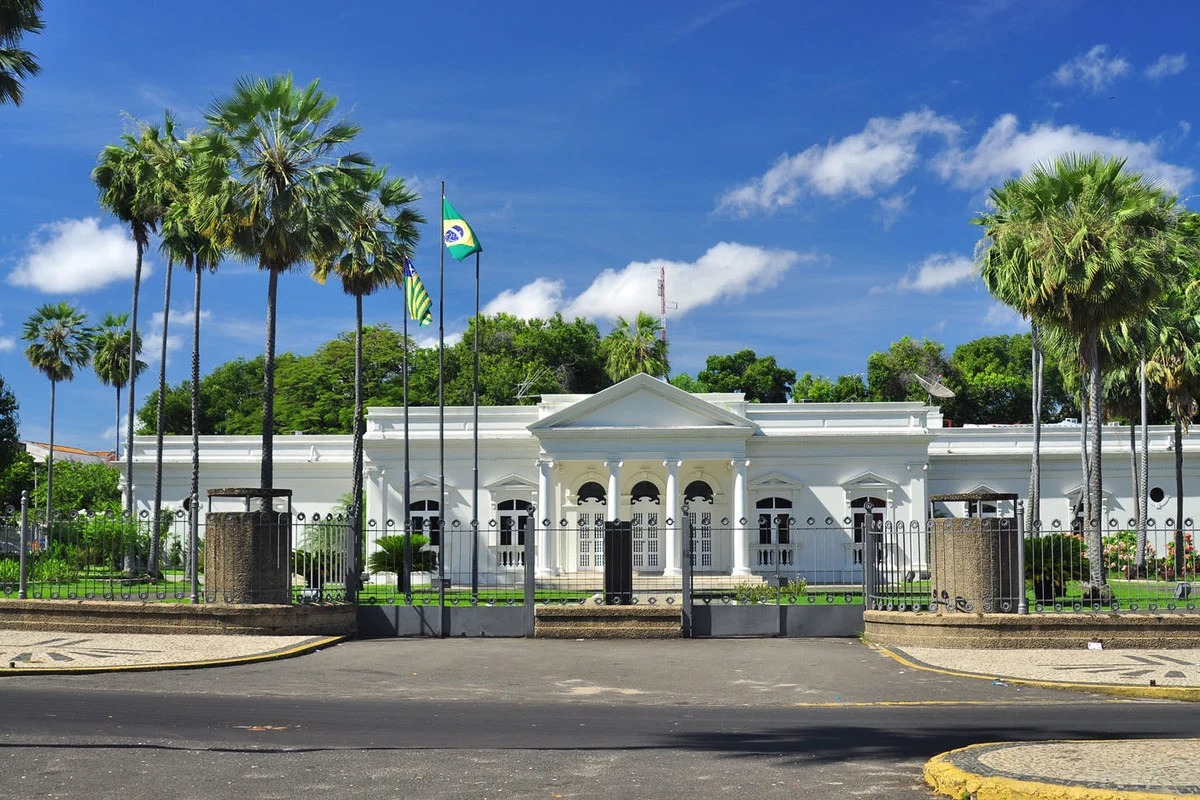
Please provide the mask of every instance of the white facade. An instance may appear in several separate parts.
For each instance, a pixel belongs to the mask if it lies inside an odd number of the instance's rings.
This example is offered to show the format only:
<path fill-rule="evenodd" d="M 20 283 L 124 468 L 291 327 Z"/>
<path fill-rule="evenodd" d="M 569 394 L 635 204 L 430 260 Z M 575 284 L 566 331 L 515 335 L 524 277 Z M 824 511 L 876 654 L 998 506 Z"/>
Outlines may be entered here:
<path fill-rule="evenodd" d="M 479 519 L 479 569 L 490 575 L 520 568 L 517 546 L 524 533 L 537 537 L 537 574 L 548 577 L 598 569 L 604 520 L 632 520 L 635 525 L 635 571 L 652 575 L 677 575 L 681 564 L 679 517 L 686 501 L 697 532 L 697 571 L 740 576 L 776 571 L 782 558 L 787 572 L 818 582 L 849 582 L 861 574 L 861 541 L 855 533 L 869 501 L 875 518 L 896 525 L 924 524 L 931 495 L 983 490 L 1027 496 L 1032 447 L 1029 426 L 945 428 L 938 408 L 918 403 L 750 404 L 739 394 L 689 394 L 643 374 L 593 395 L 547 395 L 538 406 L 480 407 L 476 481 L 471 407 L 451 407 L 444 410 L 445 480 L 442 484 L 438 408 L 409 409 L 410 490 L 414 519 L 437 517 L 442 506 L 451 541 L 469 541 L 472 518 Z M 294 435 L 274 438 L 275 487 L 293 489 L 293 511 L 309 515 L 330 513 L 350 491 L 351 437 Z M 366 518 L 372 520 L 370 538 L 403 530 L 405 437 L 403 408 L 370 408 L 365 443 Z M 1080 499 L 1082 467 L 1079 427 L 1048 427 L 1042 433 L 1042 519 L 1069 525 Z M 258 485 L 260 437 L 204 437 L 201 447 L 201 499 L 209 488 Z M 1128 427 L 1104 427 L 1105 523 L 1127 528 L 1134 512 Z M 1162 522 L 1175 514 L 1172 428 L 1155 426 L 1150 433 L 1151 516 Z M 178 508 L 189 491 L 191 437 L 169 437 L 164 444 L 164 505 Z M 153 498 L 154 437 L 136 439 L 133 492 L 140 508 L 148 508 Z M 1200 457 L 1195 441 L 1185 439 L 1185 520 L 1200 512 L 1193 494 Z"/>

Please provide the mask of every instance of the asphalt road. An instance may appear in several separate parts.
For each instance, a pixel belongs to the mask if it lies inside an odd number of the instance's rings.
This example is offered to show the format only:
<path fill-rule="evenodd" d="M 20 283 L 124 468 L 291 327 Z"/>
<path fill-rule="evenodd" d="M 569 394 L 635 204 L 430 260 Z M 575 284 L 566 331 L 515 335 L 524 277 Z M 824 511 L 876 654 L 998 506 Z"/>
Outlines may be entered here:
<path fill-rule="evenodd" d="M 560 642 L 512 640 L 386 641 L 351 643 L 295 660 L 220 669 L 136 674 L 19 677 L 0 680 L 0 784 L 14 797 L 184 797 L 517 797 L 550 798 L 845 797 L 930 798 L 919 777 L 923 762 L 941 751 L 989 740 L 1200 736 L 1194 707 L 1189 704 L 1117 700 L 1091 695 L 1016 687 L 907 669 L 853 640 L 767 640 L 635 642 Z"/>

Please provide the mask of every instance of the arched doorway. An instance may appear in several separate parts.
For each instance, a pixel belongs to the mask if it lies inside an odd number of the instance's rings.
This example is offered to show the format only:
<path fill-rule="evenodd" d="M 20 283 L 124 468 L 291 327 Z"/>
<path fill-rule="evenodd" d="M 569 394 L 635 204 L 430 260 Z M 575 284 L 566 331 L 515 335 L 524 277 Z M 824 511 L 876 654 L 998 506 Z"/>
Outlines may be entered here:
<path fill-rule="evenodd" d="M 523 567 L 527 536 L 532 536 L 533 516 L 533 504 L 523 500 L 509 500 L 500 502 L 497 507 L 499 526 L 496 557 L 498 566 L 504 568 Z"/>
<path fill-rule="evenodd" d="M 579 570 L 590 571 L 604 568 L 604 525 L 607 513 L 607 494 L 605 488 L 596 481 L 587 481 L 577 491 L 578 566 Z"/>
<path fill-rule="evenodd" d="M 630 503 L 633 540 L 633 568 L 637 570 L 654 571 L 662 568 L 660 555 L 661 547 L 661 528 L 660 524 L 661 498 L 658 487 L 650 481 L 644 480 L 633 485 L 630 496 Z"/>
<path fill-rule="evenodd" d="M 693 567 L 706 571 L 714 569 L 713 524 L 714 491 L 708 483 L 702 480 L 693 480 L 684 489 L 684 501 L 688 508 L 688 514 L 692 532 Z"/>
<path fill-rule="evenodd" d="M 878 497 L 861 497 L 850 502 L 853 532 L 852 565 L 857 568 L 861 568 L 863 561 L 864 544 L 865 532 L 869 529 L 875 531 L 882 531 L 886 500 Z M 870 506 L 869 518 L 866 506 Z"/>
<path fill-rule="evenodd" d="M 792 502 L 786 498 L 776 497 L 766 497 L 756 502 L 759 541 L 756 550 L 757 556 L 755 562 L 757 567 L 794 566 L 794 556 L 791 548 L 790 533 Z"/>

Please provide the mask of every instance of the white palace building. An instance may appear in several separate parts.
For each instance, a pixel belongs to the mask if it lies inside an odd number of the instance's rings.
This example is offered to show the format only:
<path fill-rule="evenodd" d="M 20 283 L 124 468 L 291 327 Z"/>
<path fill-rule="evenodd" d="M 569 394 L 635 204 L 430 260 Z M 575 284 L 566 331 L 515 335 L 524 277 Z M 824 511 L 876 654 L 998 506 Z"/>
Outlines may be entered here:
<path fill-rule="evenodd" d="M 473 497 L 478 496 L 478 570 L 491 577 L 523 569 L 518 548 L 526 535 L 535 536 L 537 576 L 553 578 L 598 569 L 604 521 L 634 522 L 634 571 L 647 575 L 677 575 L 682 564 L 678 521 L 685 502 L 695 524 L 697 571 L 735 576 L 772 574 L 780 567 L 811 582 L 851 582 L 861 577 L 863 520 L 868 504 L 875 519 L 894 526 L 923 525 L 930 515 L 930 496 L 977 491 L 1028 495 L 1032 434 L 1031 426 L 945 427 L 939 408 L 921 403 L 761 404 L 746 402 L 742 394 L 692 394 L 641 374 L 593 395 L 545 395 L 537 405 L 478 408 L 478 477 L 476 470 L 472 407 L 444 409 L 444 486 L 439 453 L 439 408 L 410 408 L 409 430 L 411 513 L 415 525 L 440 518 L 445 506 L 447 536 L 470 537 Z M 274 441 L 275 486 L 293 490 L 293 512 L 324 515 L 335 509 L 351 487 L 351 436 L 278 435 Z M 402 531 L 405 451 L 403 408 L 369 408 L 365 444 L 367 519 L 372 520 L 369 538 Z M 1078 512 L 1083 481 L 1079 425 L 1043 427 L 1041 492 L 1043 525 L 1068 528 Z M 209 488 L 257 486 L 262 442 L 258 436 L 209 436 L 201 443 L 201 499 Z M 1104 426 L 1104 526 L 1131 528 L 1135 510 L 1128 426 Z M 1150 427 L 1150 516 L 1161 526 L 1175 513 L 1173 431 L 1169 426 Z M 164 506 L 179 509 L 189 490 L 191 439 L 180 435 L 164 441 Z M 133 489 L 139 509 L 150 509 L 153 500 L 154 436 L 136 439 Z M 1200 513 L 1194 491 L 1200 457 L 1195 441 L 1185 437 L 1185 519 Z M 448 574 L 465 568 L 462 555 L 446 565 Z"/>

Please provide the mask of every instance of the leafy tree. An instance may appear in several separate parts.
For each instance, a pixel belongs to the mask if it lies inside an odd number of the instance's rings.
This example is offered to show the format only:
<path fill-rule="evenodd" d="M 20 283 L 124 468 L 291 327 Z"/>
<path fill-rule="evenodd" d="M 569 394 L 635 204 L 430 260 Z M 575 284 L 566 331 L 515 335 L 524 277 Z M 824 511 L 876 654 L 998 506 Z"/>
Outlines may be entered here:
<path fill-rule="evenodd" d="M 794 384 L 792 397 L 799 402 L 853 402 L 865 400 L 866 388 L 860 375 L 841 375 L 835 381 L 823 376 L 814 376 L 806 371 Z"/>
<path fill-rule="evenodd" d="M 953 382 L 950 387 L 957 393 L 953 403 L 954 420 L 961 423 L 989 424 L 994 423 L 1008 424 L 1029 422 L 1032 404 L 1033 382 L 1029 368 L 1032 357 L 1032 337 L 1028 334 L 984 337 L 964 343 L 955 349 L 949 360 Z M 1071 395 L 1066 389 L 1061 371 L 1056 367 L 1048 371 L 1049 386 L 1044 389 L 1044 401 L 1041 405 L 1043 422 L 1055 422 L 1077 413 Z"/>
<path fill-rule="evenodd" d="M 677 388 L 690 393 L 701 393 L 707 391 L 704 385 L 698 380 L 689 374 L 684 372 L 680 372 L 670 377 L 669 383 Z"/>
<path fill-rule="evenodd" d="M 606 361 L 605 369 L 608 376 L 615 384 L 636 374 L 643 373 L 658 377 L 666 377 L 669 372 L 669 366 L 666 341 L 659 337 L 663 329 L 661 320 L 646 312 L 639 312 L 632 323 L 619 315 L 614 328 L 604 340 L 603 344 Z"/>
<path fill-rule="evenodd" d="M 99 380 L 105 385 L 116 388 L 116 442 L 115 453 L 120 453 L 120 434 L 121 390 L 129 382 L 129 370 L 131 350 L 137 354 L 141 352 L 140 336 L 131 349 L 130 342 L 129 314 L 108 314 L 105 317 L 98 331 L 94 345 L 93 366 Z M 146 363 L 137 358 L 135 370 L 138 375 L 146 368 Z"/>
<path fill-rule="evenodd" d="M 943 345 L 924 337 L 919 343 L 906 335 L 900 340 L 893 343 L 887 352 L 874 352 L 867 359 L 868 400 L 888 402 L 909 401 L 927 401 L 927 391 L 914 379 L 914 375 L 951 380 L 954 376 L 953 369 L 943 353 Z"/>
<path fill-rule="evenodd" d="M 42 465 L 37 465 L 31 454 L 22 449 L 17 452 L 15 456 L 5 469 L 0 469 L 0 514 L 7 515 L 10 508 L 15 510 L 20 508 L 21 494 L 25 490 L 31 493 L 31 503 L 33 502 L 32 493 L 37 482 L 35 475 Z"/>
<path fill-rule="evenodd" d="M 164 209 L 161 186 L 147 153 L 148 128 L 143 125 L 137 136 L 125 134 L 120 145 L 108 145 L 101 151 L 98 164 L 92 171 L 92 179 L 98 188 L 100 205 L 129 227 L 136 251 L 130 320 L 130 363 L 136 362 L 141 340 L 138 334 L 138 310 L 143 259 L 150 235 L 156 228 Z M 137 372 L 129 377 L 126 453 L 126 475 L 133 475 L 133 445 Z M 126 492 L 126 514 L 133 517 L 133 492 Z"/>
<path fill-rule="evenodd" d="M 260 268 L 268 273 L 263 389 L 261 488 L 273 489 L 273 450 L 275 381 L 276 301 L 279 276 L 318 253 L 333 251 L 356 208 L 352 197 L 336 190 L 338 179 L 359 180 L 371 163 L 364 154 L 338 154 L 361 130 L 351 123 L 330 121 L 338 100 L 319 91 L 317 81 L 298 89 L 290 76 L 239 79 L 232 96 L 214 104 L 205 116 L 214 133 L 203 138 L 205 174 L 197 179 L 205 185 L 231 186 L 233 192 L 198 204 L 200 221 L 215 230 L 231 217 L 239 223 L 222 245 L 227 244 L 243 256 L 257 260 Z"/>
<path fill-rule="evenodd" d="M 731 392 L 742 391 L 749 402 L 776 403 L 786 402 L 796 378 L 796 371 L 779 367 L 773 356 L 758 357 L 753 350 L 745 349 L 733 354 L 708 356 L 706 366 L 697 376 L 697 382 L 709 392 Z"/>
<path fill-rule="evenodd" d="M 0 104 L 7 103 L 20 106 L 23 98 L 23 79 L 37 75 L 41 70 L 35 56 L 29 51 L 19 48 L 24 34 L 38 34 L 44 29 L 40 16 L 42 9 L 42 0 L 0 0 Z"/>
<path fill-rule="evenodd" d="M 19 421 L 18 404 L 15 396 L 6 386 L 2 376 L 0 376 L 0 474 L 8 469 L 23 449 L 20 443 L 18 425 Z"/>
<path fill-rule="evenodd" d="M 47 494 L 46 519 L 48 523 L 52 518 L 52 509 L 54 466 L 54 435 L 56 391 L 58 382 L 73 380 L 76 368 L 86 367 L 90 359 L 94 332 L 86 326 L 86 317 L 66 302 L 42 305 L 24 324 L 22 338 L 29 343 L 24 352 L 30 364 L 49 379 L 51 388 L 49 413 L 50 423 L 47 462 Z"/>
<path fill-rule="evenodd" d="M 121 511 L 121 495 L 119 486 L 120 472 L 115 466 L 99 463 L 87 463 L 61 459 L 54 469 L 54 480 L 52 490 L 50 481 L 40 481 L 31 496 L 31 505 L 35 499 L 39 505 L 49 500 L 48 491 L 53 491 L 53 507 L 68 512 L 88 511 L 98 513 L 113 513 Z"/>
<path fill-rule="evenodd" d="M 1086 419 L 1090 422 L 1086 454 L 1085 535 L 1089 552 L 1100 552 L 1101 442 L 1101 368 L 1098 349 L 1101 330 L 1139 316 L 1159 297 L 1178 269 L 1170 261 L 1175 199 L 1138 175 L 1125 171 L 1125 160 L 1093 155 L 1065 155 L 1048 165 L 1037 165 L 1026 175 L 1009 181 L 990 195 L 996 210 L 975 220 L 985 228 L 986 241 L 982 273 L 990 291 L 1040 324 L 1061 328 L 1075 343 L 1082 372 L 1085 376 Z M 1092 559 L 1091 584 L 1097 588 L 1105 582 L 1100 559 Z"/>

